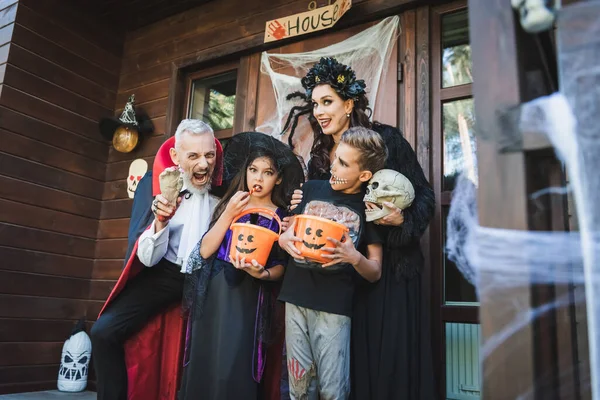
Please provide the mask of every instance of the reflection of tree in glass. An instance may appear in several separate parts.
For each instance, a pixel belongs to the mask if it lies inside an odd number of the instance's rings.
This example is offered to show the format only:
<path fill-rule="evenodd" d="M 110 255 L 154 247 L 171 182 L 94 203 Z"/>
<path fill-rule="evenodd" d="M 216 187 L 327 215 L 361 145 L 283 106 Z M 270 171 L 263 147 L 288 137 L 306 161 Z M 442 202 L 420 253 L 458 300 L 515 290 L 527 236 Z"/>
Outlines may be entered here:
<path fill-rule="evenodd" d="M 457 176 L 464 168 L 468 168 L 469 178 L 475 179 L 475 152 L 476 146 L 473 129 L 474 119 L 474 114 L 473 99 L 462 100 L 445 103 L 443 107 L 444 156 L 444 170 L 445 190 L 451 190 L 454 186 L 454 182 Z"/>
<path fill-rule="evenodd" d="M 205 116 L 207 124 L 208 122 L 214 130 L 228 129 L 233 127 L 234 110 L 235 102 L 235 95 L 230 96 L 226 96 L 210 88 L 210 93 L 208 105 L 208 114 Z"/>
<path fill-rule="evenodd" d="M 471 49 L 469 44 L 466 44 L 445 48 L 442 55 L 444 69 L 443 74 L 443 87 L 448 87 L 465 84 L 473 82 L 472 71 L 472 66 Z"/>

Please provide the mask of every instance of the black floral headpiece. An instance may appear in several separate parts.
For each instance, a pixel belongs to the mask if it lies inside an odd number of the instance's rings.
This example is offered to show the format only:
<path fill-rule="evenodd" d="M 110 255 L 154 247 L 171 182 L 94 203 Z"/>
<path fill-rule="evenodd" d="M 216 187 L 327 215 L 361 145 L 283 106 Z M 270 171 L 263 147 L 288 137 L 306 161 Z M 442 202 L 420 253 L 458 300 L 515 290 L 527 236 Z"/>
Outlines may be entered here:
<path fill-rule="evenodd" d="M 324 84 L 328 84 L 339 94 L 345 99 L 354 99 L 361 95 L 364 95 L 366 86 L 364 80 L 357 80 L 355 73 L 350 67 L 339 62 L 334 57 L 323 58 L 310 69 L 306 76 L 302 78 L 301 83 L 306 92 L 306 96 L 310 100 L 312 92 L 317 85 Z"/>

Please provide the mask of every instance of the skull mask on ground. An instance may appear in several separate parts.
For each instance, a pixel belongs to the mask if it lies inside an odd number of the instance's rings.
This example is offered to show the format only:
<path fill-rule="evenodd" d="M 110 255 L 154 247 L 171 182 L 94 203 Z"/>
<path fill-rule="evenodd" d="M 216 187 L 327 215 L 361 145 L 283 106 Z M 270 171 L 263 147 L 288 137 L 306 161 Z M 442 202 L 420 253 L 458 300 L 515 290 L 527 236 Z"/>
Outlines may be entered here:
<path fill-rule="evenodd" d="M 372 210 L 366 209 L 366 221 L 373 221 L 386 216 L 393 210 L 383 205 L 384 202 L 390 202 L 401 209 L 405 209 L 411 205 L 415 196 L 413 185 L 404 175 L 396 171 L 388 169 L 384 169 L 375 173 L 369 182 L 364 199 L 364 201 L 376 204 L 380 208 Z"/>
<path fill-rule="evenodd" d="M 91 342 L 85 331 L 80 331 L 70 336 L 63 346 L 61 363 L 58 378 L 58 390 L 68 392 L 79 392 L 86 388 L 89 369 L 89 365 L 91 354 Z"/>

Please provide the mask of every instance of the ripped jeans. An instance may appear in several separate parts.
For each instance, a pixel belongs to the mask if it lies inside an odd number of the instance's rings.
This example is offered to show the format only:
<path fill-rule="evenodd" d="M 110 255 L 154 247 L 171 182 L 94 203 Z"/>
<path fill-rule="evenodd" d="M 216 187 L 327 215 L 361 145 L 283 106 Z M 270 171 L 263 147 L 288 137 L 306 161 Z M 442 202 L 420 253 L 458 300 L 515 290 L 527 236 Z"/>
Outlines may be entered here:
<path fill-rule="evenodd" d="M 335 400 L 348 399 L 350 392 L 350 349 L 351 317 L 329 313 L 301 307 L 286 302 L 286 343 L 290 396 L 293 400 Z"/>

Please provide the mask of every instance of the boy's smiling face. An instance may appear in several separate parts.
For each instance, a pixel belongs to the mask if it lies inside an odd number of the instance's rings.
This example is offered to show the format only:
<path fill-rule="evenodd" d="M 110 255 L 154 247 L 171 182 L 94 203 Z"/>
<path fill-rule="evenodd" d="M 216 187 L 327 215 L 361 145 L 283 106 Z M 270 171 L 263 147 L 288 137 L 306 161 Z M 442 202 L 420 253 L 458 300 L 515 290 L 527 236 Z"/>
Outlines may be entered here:
<path fill-rule="evenodd" d="M 360 192 L 362 183 L 369 181 L 372 176 L 371 172 L 366 170 L 362 170 L 360 165 L 361 155 L 359 150 L 345 143 L 341 142 L 336 149 L 334 160 L 331 165 L 331 173 L 330 184 L 334 190 L 341 191 L 346 194 L 354 194 Z"/>

